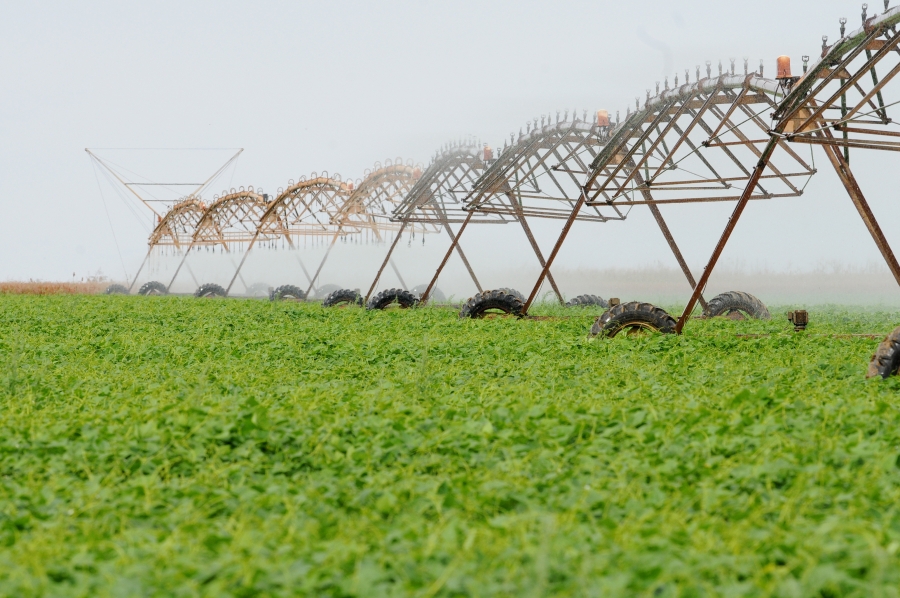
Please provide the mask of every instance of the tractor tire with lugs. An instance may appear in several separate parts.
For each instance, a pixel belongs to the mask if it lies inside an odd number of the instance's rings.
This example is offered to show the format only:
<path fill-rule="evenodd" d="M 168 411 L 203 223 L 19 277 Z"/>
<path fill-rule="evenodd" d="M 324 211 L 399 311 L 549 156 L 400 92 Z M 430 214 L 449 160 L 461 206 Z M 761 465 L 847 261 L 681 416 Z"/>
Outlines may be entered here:
<path fill-rule="evenodd" d="M 303 301 L 305 298 L 305 292 L 298 287 L 293 285 L 283 285 L 274 289 L 269 296 L 270 301 Z"/>
<path fill-rule="evenodd" d="M 770 319 L 770 315 L 765 305 L 757 298 L 749 293 L 737 291 L 730 291 L 718 295 L 708 302 L 707 307 L 703 315 L 708 318 L 723 316 L 735 319 L 742 319 L 746 317 L 765 320 Z"/>
<path fill-rule="evenodd" d="M 332 307 L 363 306 L 364 299 L 358 290 L 346 289 L 338 289 L 329 294 L 323 301 L 322 306 L 327 308 Z"/>
<path fill-rule="evenodd" d="M 122 285 L 118 284 L 113 284 L 108 286 L 104 292 L 108 295 L 117 294 L 128 294 L 128 288 Z"/>
<path fill-rule="evenodd" d="M 596 295 L 585 294 L 577 296 L 570 300 L 566 304 L 567 307 L 584 307 L 597 306 L 605 308 L 608 307 L 607 301 Z"/>
<path fill-rule="evenodd" d="M 480 319 L 484 317 L 489 310 L 498 310 L 506 314 L 522 317 L 524 308 L 524 301 L 520 297 L 506 289 L 484 291 L 475 295 L 466 301 L 459 313 L 460 318 Z"/>
<path fill-rule="evenodd" d="M 141 286 L 137 294 L 144 296 L 157 295 L 167 295 L 168 291 L 166 286 L 160 282 L 156 281 L 150 281 Z"/>
<path fill-rule="evenodd" d="M 195 291 L 194 296 L 200 298 L 207 298 L 226 297 L 226 292 L 224 288 L 217 284 L 211 283 L 203 284 Z"/>
<path fill-rule="evenodd" d="M 419 302 L 419 297 L 412 293 L 403 289 L 392 288 L 382 291 L 371 298 L 366 306 L 367 310 L 384 310 L 394 303 L 398 304 L 400 308 L 406 309 L 415 307 Z"/>
<path fill-rule="evenodd" d="M 611 338 L 623 331 L 627 333 L 642 331 L 657 332 L 667 334 L 675 333 L 676 320 L 664 310 L 649 303 L 629 302 L 614 306 L 598 317 L 591 329 L 591 335 Z"/>
<path fill-rule="evenodd" d="M 497 289 L 504 293 L 515 296 L 517 298 L 524 304 L 527 298 L 520 292 L 518 290 L 510 288 L 504 288 Z"/>

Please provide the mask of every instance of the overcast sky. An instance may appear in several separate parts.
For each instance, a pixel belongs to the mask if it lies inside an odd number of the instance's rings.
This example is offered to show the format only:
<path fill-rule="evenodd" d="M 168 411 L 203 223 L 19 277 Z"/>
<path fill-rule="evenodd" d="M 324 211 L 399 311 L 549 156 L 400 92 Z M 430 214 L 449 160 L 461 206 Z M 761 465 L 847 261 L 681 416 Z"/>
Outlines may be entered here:
<path fill-rule="evenodd" d="M 816 55 L 823 33 L 836 39 L 842 15 L 856 28 L 859 23 L 860 3 L 840 0 L 761 0 L 737 2 L 717 0 L 579 1 L 331 1 L 25 2 L 4 0 L 0 26 L 0 202 L 0 279 L 65 279 L 98 271 L 120 278 L 135 271 L 145 252 L 150 213 L 129 208 L 102 180 L 100 187 L 84 148 L 246 148 L 224 186 L 255 185 L 273 191 L 299 175 L 326 170 L 354 179 L 377 160 L 398 157 L 427 163 L 435 149 L 447 141 L 471 134 L 495 146 L 533 117 L 563 109 L 623 111 L 656 82 L 710 60 L 749 57 L 753 68 L 763 59 L 766 75 L 773 75 L 777 55 L 790 54 L 798 71 L 802 54 Z M 811 268 L 823 263 L 878 264 L 880 257 L 821 153 L 816 162 L 822 169 L 802 199 L 753 203 L 725 257 L 733 263 L 771 269 Z M 606 261 L 584 258 L 598 267 L 651 265 L 671 261 L 649 214 L 635 214 L 635 221 L 604 234 Z M 668 208 L 673 228 L 694 268 L 703 266 L 731 206 Z M 891 242 L 900 242 L 900 210 L 887 168 L 896 169 L 896 157 L 877 156 L 853 163 Z M 149 165 L 139 152 L 112 154 L 118 162 L 153 177 L 205 178 L 230 152 L 183 152 L 173 163 Z M 595 253 L 589 238 L 581 237 L 585 256 Z M 549 249 L 551 228 L 544 227 L 541 241 Z"/>

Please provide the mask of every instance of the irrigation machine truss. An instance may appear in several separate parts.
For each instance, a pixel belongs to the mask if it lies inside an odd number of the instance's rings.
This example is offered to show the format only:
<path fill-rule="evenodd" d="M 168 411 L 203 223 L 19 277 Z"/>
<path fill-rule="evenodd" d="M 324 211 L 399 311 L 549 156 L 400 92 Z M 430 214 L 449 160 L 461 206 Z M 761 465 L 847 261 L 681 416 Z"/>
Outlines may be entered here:
<path fill-rule="evenodd" d="M 338 175 L 318 174 L 292 182 L 273 198 L 253 188 L 225 191 L 207 206 L 200 198 L 201 187 L 160 215 L 149 240 L 150 250 L 172 246 L 183 258 L 166 288 L 171 288 L 192 250 L 214 246 L 231 255 L 244 252 L 224 293 L 230 292 L 254 246 L 262 242 L 281 240 L 293 249 L 302 237 L 323 237 L 330 245 L 312 273 L 297 259 L 307 279 L 309 296 L 336 241 L 342 237 L 365 234 L 379 241 L 394 237 L 364 299 L 371 298 L 388 263 L 403 282 L 392 255 L 402 234 L 446 232 L 451 242 L 419 302 L 427 302 L 450 256 L 456 251 L 480 293 L 483 289 L 460 243 L 468 225 L 517 223 L 522 228 L 542 269 L 519 313 L 526 314 L 546 280 L 560 301 L 564 300 L 550 270 L 575 221 L 602 223 L 625 220 L 633 206 L 647 206 L 691 287 L 691 297 L 672 330 L 679 334 L 699 301 L 706 308 L 702 293 L 749 201 L 800 197 L 816 170 L 811 145 L 821 146 L 899 285 L 900 267 L 851 169 L 851 154 L 863 150 L 900 152 L 900 127 L 887 113 L 900 102 L 899 86 L 891 85 L 900 70 L 900 7 L 890 8 L 885 0 L 883 13 L 871 15 L 863 4 L 861 27 L 848 32 L 845 19 L 840 20 L 840 38 L 831 45 L 825 36 L 817 59 L 803 58 L 803 74 L 793 76 L 788 57 L 779 57 L 775 78 L 764 78 L 762 67 L 752 72 L 746 58 L 740 73 L 735 60 L 689 71 L 638 98 L 623 120 L 602 110 L 592 114 L 565 111 L 532 120 L 496 152 L 471 140 L 449 144 L 437 152 L 426 169 L 400 159 L 377 164 L 358 182 L 343 181 Z M 733 210 L 699 278 L 691 272 L 661 213 L 662 204 L 733 202 Z M 561 232 L 545 258 L 527 221 L 533 218 L 562 220 Z M 109 165 L 90 154 L 127 186 Z"/>

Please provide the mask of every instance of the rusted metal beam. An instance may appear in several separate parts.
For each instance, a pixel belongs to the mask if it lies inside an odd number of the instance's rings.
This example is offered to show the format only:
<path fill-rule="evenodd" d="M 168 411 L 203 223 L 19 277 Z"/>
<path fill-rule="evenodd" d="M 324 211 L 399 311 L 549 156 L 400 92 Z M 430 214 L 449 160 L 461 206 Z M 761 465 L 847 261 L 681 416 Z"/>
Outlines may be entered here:
<path fill-rule="evenodd" d="M 519 221 L 537 257 L 542 268 L 545 266 L 546 262 L 526 220 L 524 214 L 519 214 Z M 547 278 L 550 283 L 553 290 L 557 297 L 560 304 L 565 306 L 565 301 L 549 270 L 547 272 Z"/>
<path fill-rule="evenodd" d="M 741 91 L 736 98 L 730 98 L 731 93 L 726 95 L 732 102 L 728 109 L 721 118 L 718 125 L 710 135 L 709 142 L 711 142 L 715 139 L 717 139 L 723 127 L 730 122 L 731 117 L 740 104 L 742 99 L 746 96 L 749 90 L 748 83 L 749 76 L 748 76 Z"/>
<path fill-rule="evenodd" d="M 841 147 L 886 151 L 900 151 L 900 142 L 894 142 L 871 140 L 852 140 L 834 139 L 834 141 L 827 141 L 820 139 L 799 136 L 790 138 L 790 141 L 807 144 L 818 145 L 832 145 Z"/>
<path fill-rule="evenodd" d="M 900 72 L 900 63 L 898 63 L 880 82 L 876 83 L 870 91 L 864 95 L 863 99 L 859 101 L 855 107 L 850 110 L 847 114 L 841 118 L 846 121 L 850 119 L 862 108 L 864 104 L 869 102 L 875 97 L 880 95 L 882 88 Z M 879 108 L 873 106 L 876 112 Z M 874 65 L 871 70 L 874 72 Z"/>
<path fill-rule="evenodd" d="M 244 279 L 242 275 L 240 277 L 242 283 L 244 284 L 245 290 L 249 289 L 249 286 L 245 279 Z M 233 258 L 229 255 L 229 261 L 231 261 L 232 265 L 236 267 L 236 265 L 234 262 Z M 226 295 L 227 297 L 228 293 L 226 290 Z"/>
<path fill-rule="evenodd" d="M 193 249 L 194 245 L 192 242 L 185 251 L 181 261 L 180 261 L 172 278 L 166 288 L 171 289 L 181 269 L 184 265 L 191 250 Z"/>
<path fill-rule="evenodd" d="M 522 313 L 527 314 L 528 310 L 536 297 L 545 278 L 549 273 L 549 269 L 552 264 L 578 216 L 578 214 L 585 202 L 586 189 L 583 189 L 563 228 L 558 239 L 544 265 L 533 289 L 525 302 Z"/>
<path fill-rule="evenodd" d="M 257 228 L 257 232 L 250 242 L 247 249 L 244 253 L 241 260 L 236 269 L 226 289 L 226 295 L 228 295 L 242 268 L 254 245 L 258 238 L 261 225 Z"/>
<path fill-rule="evenodd" d="M 508 201 L 513 209 L 520 224 L 542 268 L 545 266 L 545 261 L 541 251 L 526 220 L 522 205 L 513 191 L 509 190 L 505 194 Z M 551 274 L 548 269 L 547 275 L 548 280 L 561 305 L 565 305 L 565 301 Z"/>
<path fill-rule="evenodd" d="M 147 262 L 153 249 L 153 246 L 151 246 L 146 255 L 134 277 L 131 282 L 128 288 L 128 293 L 130 294 L 133 288 L 137 281 L 140 274 Z"/>
<path fill-rule="evenodd" d="M 471 220 L 474 212 L 469 212 L 469 214 L 457 232 L 451 245 L 438 267 L 433 277 L 428 286 L 422 295 L 421 302 L 423 304 L 427 302 L 430 296 L 430 294 L 436 284 L 438 278 L 452 253 L 457 245 L 458 245 L 459 239 Z"/>
<path fill-rule="evenodd" d="M 763 179 L 799 176 L 809 176 L 817 171 L 811 167 L 801 156 L 794 151 L 784 139 L 779 138 L 778 147 L 784 151 L 801 166 L 807 170 L 803 173 L 785 173 L 777 175 L 764 175 L 759 178 Z M 763 122 L 756 113 L 753 113 L 745 107 L 741 107 L 745 114 L 751 120 L 759 127 L 761 131 L 768 133 L 770 127 Z M 774 101 L 768 104 L 775 107 Z"/>
<path fill-rule="evenodd" d="M 707 147 L 713 148 L 718 147 L 722 147 L 742 145 L 761 143 L 766 143 L 769 139 L 765 139 L 749 140 L 744 141 L 744 140 L 728 142 L 711 142 L 707 144 Z"/>
<path fill-rule="evenodd" d="M 432 197 L 432 202 L 435 208 L 435 212 L 438 214 L 438 218 L 451 240 L 451 244 L 455 244 L 456 251 L 479 292 L 482 292 L 482 288 L 478 280 L 470 263 L 469 262 L 450 225 L 447 213 L 442 204 L 435 202 Z"/>
<path fill-rule="evenodd" d="M 888 119 L 886 109 L 882 92 L 879 89 L 877 96 L 880 108 L 880 115 L 883 122 L 888 122 Z M 878 85 L 879 83 L 877 72 L 873 64 L 871 71 L 871 76 L 873 81 L 873 85 Z M 871 51 L 868 47 L 866 51 L 867 61 L 872 59 Z"/>
<path fill-rule="evenodd" d="M 871 129 L 863 129 L 852 127 L 848 127 L 844 125 L 835 125 L 833 129 L 843 132 L 860 134 L 893 137 L 900 137 L 900 132 L 887 131 Z M 797 139 L 792 139 L 793 141 Z"/>
<path fill-rule="evenodd" d="M 617 200 L 613 205 L 626 206 L 657 204 L 655 205 L 670 204 L 703 203 L 715 203 L 740 201 L 742 196 L 734 195 L 736 196 L 729 196 L 694 198 L 660 199 L 655 199 L 651 201 L 644 200 L 622 201 Z M 753 195 L 748 199 L 751 201 L 766 200 L 780 198 L 798 197 L 799 193 L 786 193 L 782 194 Z"/>
<path fill-rule="evenodd" d="M 696 282 L 679 248 L 658 207 L 653 200 L 654 199 L 649 189 L 644 188 L 640 191 L 648 204 L 650 210 L 680 267 L 685 275 L 692 289 L 696 289 Z M 635 179 L 638 183 L 643 186 L 644 182 L 643 178 L 639 172 L 636 172 Z M 699 300 L 703 308 L 706 309 L 707 305 L 701 293 Z"/>
<path fill-rule="evenodd" d="M 321 271 L 327 260 L 341 232 L 340 227 L 334 234 L 331 242 L 324 256 L 311 280 L 309 285 L 305 293 L 305 296 L 309 296 Z"/>
<path fill-rule="evenodd" d="M 683 103 L 679 108 L 666 125 L 664 129 L 660 131 L 657 124 L 652 130 L 648 130 L 645 135 L 641 140 L 642 146 L 646 137 L 655 130 L 657 135 L 655 140 L 652 141 L 649 149 L 644 149 L 644 154 L 634 167 L 629 175 L 625 177 L 614 193 L 620 195 L 632 178 L 636 178 L 639 174 L 640 168 L 644 167 L 652 154 L 664 140 L 665 136 L 677 125 L 677 120 L 687 109 L 687 103 Z M 667 157 L 664 153 L 661 160 L 661 164 L 664 165 L 672 158 L 670 153 Z M 649 180 L 649 171 L 645 175 Z"/>
<path fill-rule="evenodd" d="M 738 138 L 745 142 L 746 147 L 758 157 L 760 157 L 762 153 L 753 142 L 750 141 L 739 128 L 735 127 L 732 131 Z M 790 182 L 788 178 L 784 176 L 774 164 L 768 164 L 769 168 L 775 175 L 779 177 L 781 181 L 795 193 L 799 195 L 799 189 Z M 760 190 L 765 192 L 761 187 Z"/>
<path fill-rule="evenodd" d="M 894 36 L 868 60 L 865 65 L 843 82 L 838 90 L 826 101 L 815 107 L 810 116 L 796 128 L 801 131 L 816 121 L 821 119 L 823 111 L 828 107 L 834 105 L 845 92 L 847 87 L 851 86 L 856 82 L 895 47 L 900 40 L 900 36 Z M 837 70 L 845 68 L 865 50 L 865 43 L 854 49 L 842 58 L 842 62 Z M 819 85 L 818 89 L 823 89 L 831 79 L 836 78 L 836 72 L 832 72 L 829 76 L 825 77 Z M 796 112 L 806 105 L 805 101 L 788 114 L 785 119 L 793 118 Z M 878 30 L 874 30 L 869 34 L 871 39 L 878 37 L 884 33 Z M 816 97 L 818 90 L 811 93 L 811 97 Z"/>
<path fill-rule="evenodd" d="M 747 177 L 741 177 L 724 177 L 717 179 L 689 179 L 678 181 L 654 181 L 650 187 L 657 189 L 668 187 L 674 187 L 680 189 L 688 188 L 681 185 L 695 185 L 705 183 L 712 183 L 746 181 Z M 788 177 L 809 177 L 810 171 L 805 172 L 800 172 L 784 173 L 781 175 L 763 175 L 759 179 L 779 179 L 783 176 Z M 722 185 L 717 185 L 713 187 L 696 187 L 696 189 L 721 189 Z M 589 201 L 588 206 L 597 203 L 605 204 L 606 200 L 598 202 L 596 201 Z"/>
<path fill-rule="evenodd" d="M 774 150 L 777 146 L 777 137 L 773 136 L 765 148 L 749 179 L 744 191 L 727 223 L 725 228 L 693 292 L 685 309 L 676 324 L 675 332 L 680 334 L 686 322 L 693 310 L 708 282 L 713 270 L 752 194 Z"/>
<path fill-rule="evenodd" d="M 826 70 L 822 70 L 818 75 L 818 78 L 828 78 L 832 77 L 836 79 L 850 79 L 850 73 L 846 69 L 842 69 L 836 72 L 833 70 Z"/>
<path fill-rule="evenodd" d="M 639 150 L 641 145 L 653 132 L 660 123 L 664 122 L 667 115 L 666 112 L 675 102 L 669 101 L 659 112 L 653 120 L 652 125 L 646 129 L 641 129 L 635 126 L 635 130 L 641 130 L 637 140 L 632 145 L 632 147 L 625 152 L 620 162 L 616 164 L 611 173 L 609 173 L 602 184 L 596 188 L 595 196 L 605 191 L 608 186 L 612 183 L 628 162 L 632 161 L 635 154 Z M 584 186 L 589 187 L 593 185 L 596 177 L 591 177 Z M 618 151 L 622 150 L 620 145 Z"/>
<path fill-rule="evenodd" d="M 870 234 L 875 242 L 894 278 L 900 285 L 900 267 L 895 256 L 865 198 L 848 164 L 841 153 L 837 148 L 839 144 L 830 143 L 823 145 L 829 159 Z M 832 140 L 836 141 L 829 129 L 824 129 L 819 134 L 827 141 Z"/>
<path fill-rule="evenodd" d="M 444 227 L 451 239 L 451 243 L 456 243 L 456 251 L 463 263 L 474 283 L 479 293 L 483 290 L 475 274 L 473 269 L 466 256 L 460 244 L 457 242 L 456 237 L 449 225 L 449 223 L 445 218 Z"/>
<path fill-rule="evenodd" d="M 393 252 L 399 241 L 408 223 L 404 221 L 396 235 L 394 240 L 389 248 L 384 260 L 379 268 L 373 281 L 365 296 L 365 302 L 367 303 L 375 289 L 385 268 L 389 261 Z"/>
<path fill-rule="evenodd" d="M 680 136 L 678 140 L 673 147 L 670 155 L 675 155 L 682 143 L 688 142 L 693 152 L 697 148 L 691 143 L 689 137 L 693 130 L 701 120 L 713 103 L 714 98 L 718 97 L 719 93 L 717 91 L 710 94 L 706 101 L 704 101 L 696 113 L 689 111 L 693 118 L 691 122 L 682 132 L 676 123 L 675 130 Z M 665 164 L 663 161 L 652 176 L 650 180 L 654 180 L 665 168 Z"/>
<path fill-rule="evenodd" d="M 747 177 L 750 177 L 751 171 L 747 169 L 743 161 L 739 158 L 727 147 L 720 147 L 721 151 L 743 172 L 744 172 Z M 717 106 L 712 106 L 709 111 L 717 118 L 722 119 L 724 116 Z M 711 134 L 709 125 L 704 120 L 700 124 L 703 129 Z"/>
<path fill-rule="evenodd" d="M 524 209 L 523 212 L 526 216 L 552 220 L 567 220 L 577 202 L 571 206 L 569 213 L 561 213 L 560 211 L 544 210 L 533 208 Z M 515 215 L 510 209 L 499 209 L 492 207 L 490 208 L 479 208 L 478 212 L 503 215 Z M 594 222 L 606 222 L 610 219 L 606 217 L 592 217 L 579 216 L 579 220 Z M 617 204 L 610 204 L 610 207 L 615 208 Z M 616 220 L 624 220 L 624 218 L 616 218 Z"/>

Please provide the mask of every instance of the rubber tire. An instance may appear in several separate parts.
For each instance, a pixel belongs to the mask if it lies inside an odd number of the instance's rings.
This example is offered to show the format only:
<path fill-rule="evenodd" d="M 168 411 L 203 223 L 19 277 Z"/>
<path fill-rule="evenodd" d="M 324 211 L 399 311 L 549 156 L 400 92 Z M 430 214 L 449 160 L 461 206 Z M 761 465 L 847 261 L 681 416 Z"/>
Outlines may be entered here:
<path fill-rule="evenodd" d="M 321 305 L 326 308 L 333 307 L 343 307 L 352 305 L 357 306 L 363 306 L 364 299 L 358 290 L 344 289 L 338 289 L 327 296 Z"/>
<path fill-rule="evenodd" d="M 384 310 L 396 301 L 402 309 L 414 308 L 419 302 L 419 297 L 411 292 L 406 290 L 393 288 L 380 292 L 370 299 L 366 307 L 367 310 Z"/>
<path fill-rule="evenodd" d="M 665 334 L 671 334 L 675 333 L 676 320 L 664 310 L 649 303 L 629 302 L 614 306 L 602 314 L 595 322 L 591 330 L 591 336 L 600 336 L 612 338 L 624 330 L 632 328 L 639 328 Z"/>
<path fill-rule="evenodd" d="M 129 294 L 128 288 L 122 285 L 118 284 L 112 284 L 107 287 L 104 293 L 108 295 L 119 294 Z"/>
<path fill-rule="evenodd" d="M 866 375 L 867 378 L 879 376 L 886 379 L 896 374 L 900 365 L 900 327 L 897 327 L 880 343 L 871 358 Z"/>
<path fill-rule="evenodd" d="M 510 293 L 510 289 L 486 290 L 475 295 L 467 300 L 459 313 L 460 318 L 480 319 L 484 317 L 488 309 L 498 309 L 507 314 L 522 317 L 524 308 L 524 302 L 520 294 Z"/>
<path fill-rule="evenodd" d="M 201 285 L 195 292 L 193 296 L 200 298 L 205 298 L 226 297 L 226 292 L 224 288 L 217 284 L 211 283 Z"/>
<path fill-rule="evenodd" d="M 585 307 L 598 306 L 604 308 L 608 308 L 608 302 L 600 297 L 595 295 L 586 294 L 577 296 L 566 303 L 566 307 Z"/>
<path fill-rule="evenodd" d="M 438 287 L 434 287 L 432 290 L 428 301 L 434 303 L 445 303 L 447 300 L 445 295 Z M 422 295 L 427 288 L 428 284 L 422 284 L 411 289 L 411 292 L 415 294 L 421 298 Z"/>
<path fill-rule="evenodd" d="M 284 300 L 303 301 L 305 298 L 305 292 L 299 288 L 293 285 L 282 285 L 273 290 L 269 296 L 270 301 L 280 301 Z"/>
<path fill-rule="evenodd" d="M 137 294 L 144 296 L 155 295 L 167 295 L 168 291 L 166 286 L 160 282 L 156 281 L 150 281 L 141 286 Z"/>
<path fill-rule="evenodd" d="M 503 288 L 497 289 L 502 292 L 507 294 L 512 295 L 520 300 L 524 304 L 527 298 L 520 292 L 518 290 L 510 288 Z"/>
<path fill-rule="evenodd" d="M 745 313 L 754 319 L 768 320 L 771 317 L 765 305 L 757 298 L 749 293 L 736 291 L 730 291 L 718 295 L 708 302 L 707 308 L 704 312 L 704 316 L 708 318 L 723 316 L 727 317 L 734 312 L 741 312 Z"/>

